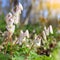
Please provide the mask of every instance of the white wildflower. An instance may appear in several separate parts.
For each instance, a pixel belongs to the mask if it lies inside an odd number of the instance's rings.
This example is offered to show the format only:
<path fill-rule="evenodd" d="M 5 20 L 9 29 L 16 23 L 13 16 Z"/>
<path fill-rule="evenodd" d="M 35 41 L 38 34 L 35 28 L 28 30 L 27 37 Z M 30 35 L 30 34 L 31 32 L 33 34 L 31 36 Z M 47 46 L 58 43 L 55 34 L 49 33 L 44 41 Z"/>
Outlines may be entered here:
<path fill-rule="evenodd" d="M 21 45 L 23 45 L 21 44 L 26 42 L 26 37 L 22 37 L 24 36 L 21 37 L 21 36 L 18 38 L 17 44 Z"/>
<path fill-rule="evenodd" d="M 35 39 L 34 42 L 36 47 L 40 47 L 41 45 L 41 38 L 39 36 L 35 35 Z"/>
<path fill-rule="evenodd" d="M 41 45 L 41 39 L 39 39 L 36 43 L 36 47 L 40 47 Z"/>
<path fill-rule="evenodd" d="M 17 4 L 16 8 L 17 12 L 15 13 L 21 14 L 21 10 Z"/>
<path fill-rule="evenodd" d="M 41 32 L 43 33 L 43 37 L 45 41 L 47 38 L 45 32 L 46 31 Z"/>
<path fill-rule="evenodd" d="M 6 19 L 9 19 L 13 16 L 11 12 L 9 12 L 6 17 Z"/>
<path fill-rule="evenodd" d="M 52 35 L 53 33 L 53 29 L 51 24 L 49 27 L 49 30 Z"/>
<path fill-rule="evenodd" d="M 21 11 L 23 10 L 23 6 L 19 3 L 18 5 L 16 5 L 16 8 L 15 7 L 14 8 L 12 8 L 11 12 L 8 13 L 6 17 L 6 24 L 8 25 L 6 27 L 9 33 L 10 32 L 12 34 L 14 33 L 14 30 L 15 30 L 15 25 L 14 24 L 18 24 L 19 22 Z M 22 34 L 22 36 L 20 35 L 21 38 L 23 35 L 25 35 L 25 33 Z M 12 12 L 12 13 L 11 13 Z"/>
<path fill-rule="evenodd" d="M 25 34 L 28 39 L 29 37 L 29 32 L 30 31 L 26 30 Z"/>
<path fill-rule="evenodd" d="M 20 34 L 23 34 L 23 30 L 22 31 L 21 29 Z"/>
<path fill-rule="evenodd" d="M 15 27 L 15 25 L 8 25 L 6 26 L 7 30 L 11 33 L 14 33 Z"/>
<path fill-rule="evenodd" d="M 46 36 L 50 35 L 49 34 L 49 27 L 46 31 Z"/>
<path fill-rule="evenodd" d="M 26 41 L 26 37 L 24 37 L 22 41 L 22 43 L 25 43 Z"/>
<path fill-rule="evenodd" d="M 23 6 L 19 3 L 19 7 L 22 11 L 23 10 Z"/>
<path fill-rule="evenodd" d="M 14 24 L 18 24 L 19 22 L 19 16 L 14 16 L 13 20 L 14 18 Z"/>
<path fill-rule="evenodd" d="M 20 36 L 21 36 L 29 38 L 29 31 L 27 29 L 24 33 L 23 30 L 20 31 Z"/>
<path fill-rule="evenodd" d="M 21 14 L 22 9 L 23 11 L 23 7 L 19 2 L 18 5 L 17 4 L 15 10 L 14 8 L 11 10 L 14 15 L 16 15 L 16 13 Z"/>
<path fill-rule="evenodd" d="M 20 37 L 19 35 L 18 42 L 17 42 L 20 46 L 23 42 L 24 44 L 27 40 L 28 37 L 29 39 L 29 33 L 27 29 L 24 33 L 23 30 L 20 31 Z M 27 38 L 26 39 L 26 37 L 27 37 Z"/>
<path fill-rule="evenodd" d="M 14 21 L 12 17 L 12 13 L 8 13 L 6 17 L 6 23 L 9 24 L 13 24 Z"/>
<path fill-rule="evenodd" d="M 47 37 L 49 34 L 49 28 L 47 29 L 45 25 L 44 30 Z"/>
<path fill-rule="evenodd" d="M 15 21 L 11 18 L 12 19 L 6 20 L 6 24 L 8 25 L 12 25 L 14 22 Z"/>
<path fill-rule="evenodd" d="M 16 4 L 16 8 L 14 8 L 10 11 L 13 13 L 14 23 L 14 24 L 18 24 L 19 23 L 21 11 L 23 10 L 23 7 L 19 2 L 17 6 Z"/>
<path fill-rule="evenodd" d="M 24 34 L 23 30 L 20 31 L 20 36 L 18 36 L 24 38 L 25 36 L 25 32 Z"/>
<path fill-rule="evenodd" d="M 24 38 L 24 33 L 22 29 L 20 32 L 20 33 L 17 43 L 17 44 L 22 45 L 22 41 Z"/>

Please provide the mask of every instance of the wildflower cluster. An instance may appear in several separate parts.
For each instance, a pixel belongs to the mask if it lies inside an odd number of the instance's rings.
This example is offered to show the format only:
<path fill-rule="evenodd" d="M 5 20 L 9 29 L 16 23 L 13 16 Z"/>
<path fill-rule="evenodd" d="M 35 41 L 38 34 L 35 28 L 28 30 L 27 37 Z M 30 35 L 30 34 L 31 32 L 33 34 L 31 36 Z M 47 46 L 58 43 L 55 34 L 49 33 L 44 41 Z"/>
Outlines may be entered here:
<path fill-rule="evenodd" d="M 43 33 L 43 36 L 44 40 L 47 40 L 47 36 L 49 36 L 49 34 L 53 34 L 53 29 L 51 25 L 50 25 L 47 29 L 45 25 L 44 30 L 42 33 Z"/>
<path fill-rule="evenodd" d="M 56 45 L 56 40 L 53 35 L 54 33 L 53 34 L 53 29 L 51 25 L 47 28 L 45 27 L 44 26 L 44 30 L 43 30 L 41 35 L 37 35 L 36 32 L 32 37 L 34 38 L 31 38 L 31 35 L 27 29 L 24 33 L 22 29 L 20 32 L 20 34 L 18 38 L 17 36 L 17 40 L 13 41 L 13 44 L 20 44 L 18 45 L 22 46 L 24 45 L 30 49 L 32 46 L 34 50 L 35 48 L 35 51 L 39 54 L 45 54 L 50 55 L 48 54 L 52 51 L 50 50 L 53 49 Z M 51 35 L 51 36 L 50 37 L 50 35 Z"/>
<path fill-rule="evenodd" d="M 31 34 L 29 30 L 24 31 L 24 30 L 20 30 L 20 35 L 17 36 L 13 36 L 13 38 L 12 38 L 12 43 L 11 42 L 8 42 L 7 44 L 5 41 L 4 44 L 3 44 L 0 46 L 1 49 L 0 49 L 2 51 L 3 49 L 4 53 L 6 52 L 7 53 L 8 52 L 8 54 L 12 54 L 13 55 L 15 54 L 15 52 L 18 52 L 19 53 L 19 58 L 22 54 L 24 57 L 29 57 L 30 54 L 32 51 L 34 51 L 34 53 L 36 53 L 36 54 L 41 56 L 41 55 L 51 56 L 51 53 L 56 46 L 57 43 L 55 37 L 54 37 L 54 30 L 53 30 L 52 25 L 49 26 L 48 28 L 45 26 L 44 29 L 40 32 L 40 34 L 36 34 L 36 30 L 33 30 L 33 32 Z M 8 25 L 8 23 L 14 25 L 14 22 L 13 23 L 11 23 L 7 21 L 8 22 L 7 25 Z M 6 46 L 8 47 L 6 48 Z M 12 48 L 12 47 L 14 47 Z M 5 33 L 4 33 L 5 34 Z M 9 34 L 8 34 L 9 35 Z M 6 44 L 5 43 L 6 43 Z M 12 45 L 12 46 L 11 45 Z M 28 58 L 27 59 L 28 59 Z"/>
<path fill-rule="evenodd" d="M 19 4 L 15 6 L 17 7 L 12 8 L 11 12 L 8 13 L 6 17 L 6 22 L 7 26 L 6 27 L 8 31 L 11 35 L 14 33 L 15 28 L 15 24 L 18 24 L 19 22 L 19 20 L 21 12 L 23 9 L 22 5 L 19 3 Z"/>
<path fill-rule="evenodd" d="M 19 35 L 17 43 L 20 45 L 22 45 L 22 43 L 27 42 L 27 40 L 29 37 L 29 31 L 27 29 L 24 33 L 23 30 L 21 30 L 20 35 Z"/>
<path fill-rule="evenodd" d="M 12 59 L 7 59 L 9 60 L 13 59 L 11 60 L 15 60 L 16 57 L 17 59 L 16 60 L 24 58 L 24 60 L 32 60 L 36 58 L 36 60 L 37 60 L 38 57 L 38 60 L 41 60 L 39 59 L 42 54 L 43 56 L 44 54 L 44 58 L 45 60 L 45 56 L 52 56 L 51 52 L 53 51 L 57 44 L 58 47 L 57 42 L 58 42 L 55 37 L 54 32 L 52 25 L 51 25 L 47 28 L 45 25 L 43 31 L 42 28 L 39 32 L 41 33 L 37 34 L 36 35 L 37 30 L 35 28 L 32 32 L 28 30 L 25 30 L 27 31 L 22 30 L 19 29 L 17 32 L 18 35 L 17 35 L 14 33 L 15 29 L 15 27 L 18 23 L 19 25 L 19 19 L 21 12 L 23 9 L 22 5 L 20 3 L 18 4 L 13 8 L 12 8 L 11 12 L 8 13 L 6 17 L 6 25 L 7 23 L 6 27 L 7 31 L 4 31 L 4 34 L 1 30 L 0 33 L 0 37 L 4 37 L 2 38 L 0 38 L 1 41 L 4 40 L 0 46 L 0 52 L 2 52 L 2 54 L 6 55 L 7 54 L 13 57 L 15 59 L 10 58 Z M 60 31 L 56 32 L 59 33 L 59 32 Z M 41 59 L 42 60 L 43 60 L 43 58 Z M 20 32 L 18 31 L 20 30 Z M 40 56 L 38 56 L 39 54 Z M 46 60 L 48 60 L 47 58 Z M 40 26 L 39 27 L 40 29 Z M 21 34 L 18 34 L 19 33 Z"/>

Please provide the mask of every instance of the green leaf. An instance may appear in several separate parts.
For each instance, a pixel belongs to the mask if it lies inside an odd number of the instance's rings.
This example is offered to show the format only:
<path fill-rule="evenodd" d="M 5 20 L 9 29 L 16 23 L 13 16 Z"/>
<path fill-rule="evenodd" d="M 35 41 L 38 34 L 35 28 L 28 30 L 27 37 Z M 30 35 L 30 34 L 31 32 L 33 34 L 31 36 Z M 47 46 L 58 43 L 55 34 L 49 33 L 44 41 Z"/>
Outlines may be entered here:
<path fill-rule="evenodd" d="M 11 60 L 10 57 L 10 55 L 6 54 L 4 54 L 0 53 L 0 60 Z"/>

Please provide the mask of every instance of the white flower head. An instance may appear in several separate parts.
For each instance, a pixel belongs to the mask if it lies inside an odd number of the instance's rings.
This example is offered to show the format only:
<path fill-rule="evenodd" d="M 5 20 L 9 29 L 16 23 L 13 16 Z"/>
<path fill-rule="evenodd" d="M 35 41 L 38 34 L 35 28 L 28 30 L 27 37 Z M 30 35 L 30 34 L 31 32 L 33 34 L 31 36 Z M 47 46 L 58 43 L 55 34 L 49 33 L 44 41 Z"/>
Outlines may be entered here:
<path fill-rule="evenodd" d="M 12 17 L 12 13 L 9 12 L 6 17 L 6 23 L 8 24 L 12 23 L 11 24 L 13 23 Z"/>
<path fill-rule="evenodd" d="M 24 33 L 23 30 L 20 31 L 20 36 L 21 36 L 29 38 L 29 31 L 27 29 Z"/>
<path fill-rule="evenodd" d="M 24 39 L 24 33 L 22 29 L 20 32 L 20 35 L 18 39 L 18 43 L 22 44 L 22 40 Z"/>
<path fill-rule="evenodd" d="M 22 31 L 21 29 L 20 34 L 23 34 L 23 30 Z"/>
<path fill-rule="evenodd" d="M 49 34 L 49 27 L 46 31 L 46 36 L 50 35 Z"/>
<path fill-rule="evenodd" d="M 41 46 L 41 42 L 40 41 L 36 43 L 36 47 L 40 47 Z"/>
<path fill-rule="evenodd" d="M 11 10 L 14 15 L 16 13 L 21 14 L 21 12 L 23 9 L 23 8 L 22 4 L 18 3 L 16 6 L 16 8 L 14 8 Z"/>
<path fill-rule="evenodd" d="M 17 43 L 17 44 L 21 45 L 23 45 L 21 44 L 26 42 L 26 37 L 20 36 L 19 37 Z"/>
<path fill-rule="evenodd" d="M 36 36 L 34 41 L 36 46 L 36 47 L 40 47 L 41 45 L 41 38 L 37 36 Z"/>
<path fill-rule="evenodd" d="M 11 12 L 9 12 L 6 17 L 6 19 L 9 19 L 13 16 Z"/>
<path fill-rule="evenodd" d="M 36 41 L 36 46 L 39 47 L 41 46 L 41 39 L 38 39 L 37 43 Z"/>
<path fill-rule="evenodd" d="M 22 43 L 23 37 L 19 36 L 17 43 L 17 44 L 22 45 Z"/>
<path fill-rule="evenodd" d="M 22 11 L 23 9 L 23 8 L 22 4 L 19 3 L 19 7 Z"/>
<path fill-rule="evenodd" d="M 21 44 L 26 42 L 27 40 L 28 37 L 29 39 L 29 33 L 27 29 L 26 32 L 23 32 L 23 30 L 20 31 L 20 36 L 19 36 L 17 44 L 18 42 L 20 46 Z M 26 37 L 27 37 L 27 38 L 26 39 Z"/>
<path fill-rule="evenodd" d="M 21 12 L 23 9 L 23 8 L 22 4 L 18 3 L 18 5 L 16 7 L 17 12 L 21 14 Z"/>
<path fill-rule="evenodd" d="M 53 33 L 53 29 L 51 24 L 49 27 L 49 31 L 52 35 Z"/>
<path fill-rule="evenodd" d="M 43 33 L 43 37 L 45 41 L 47 38 L 46 39 L 46 35 L 45 31 L 41 32 Z"/>
<path fill-rule="evenodd" d="M 10 18 L 9 20 L 6 20 L 7 25 L 12 25 L 14 23 L 14 19 Z"/>
<path fill-rule="evenodd" d="M 13 17 L 14 21 L 14 24 L 18 24 L 19 22 L 20 17 L 19 16 L 15 16 Z"/>
<path fill-rule="evenodd" d="M 13 34 L 15 29 L 15 25 L 7 25 L 6 27 L 9 32 Z"/>
<path fill-rule="evenodd" d="M 22 43 L 25 43 L 26 41 L 26 37 L 24 37 L 22 41 Z"/>
<path fill-rule="evenodd" d="M 26 30 L 25 34 L 28 39 L 29 37 L 29 32 L 30 31 Z"/>
<path fill-rule="evenodd" d="M 23 9 L 23 6 L 19 3 L 19 4 L 12 8 L 11 12 L 8 13 L 6 17 L 6 24 L 8 25 L 6 27 L 8 31 L 9 32 L 13 34 L 15 29 L 15 25 L 14 24 L 18 24 L 19 23 L 19 19 L 20 19 L 20 14 Z M 20 34 L 20 37 L 22 37 L 22 39 L 26 36 L 25 33 Z M 11 12 L 12 12 L 12 13 Z"/>
<path fill-rule="evenodd" d="M 21 14 L 21 10 L 17 4 L 16 9 L 17 10 L 16 13 Z"/>

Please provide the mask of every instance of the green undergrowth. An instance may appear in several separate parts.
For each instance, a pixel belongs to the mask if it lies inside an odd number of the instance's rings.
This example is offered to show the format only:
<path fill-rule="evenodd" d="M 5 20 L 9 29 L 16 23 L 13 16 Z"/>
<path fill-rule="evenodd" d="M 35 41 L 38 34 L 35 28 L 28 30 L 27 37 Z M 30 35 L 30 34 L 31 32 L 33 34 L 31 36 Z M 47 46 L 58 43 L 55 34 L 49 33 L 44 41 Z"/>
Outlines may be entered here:
<path fill-rule="evenodd" d="M 0 51 L 0 60 L 60 60 L 60 40 L 59 42 L 58 39 L 57 39 L 58 43 L 57 44 L 57 45 L 51 53 L 51 55 L 49 56 L 43 55 L 39 55 L 32 49 L 27 57 L 27 55 L 25 55 L 29 52 L 29 48 L 25 48 L 27 47 L 23 45 L 21 48 L 19 45 L 14 45 L 12 49 L 10 48 L 11 44 L 9 43 L 7 46 L 7 53 L 5 54 L 3 53 L 3 49 L 1 53 Z M 16 28 L 14 33 L 15 37 L 17 35 L 18 37 L 20 30 L 26 31 L 24 30 L 28 29 L 30 33 L 34 32 L 34 30 L 36 34 L 40 34 L 40 33 L 43 29 L 42 25 L 41 27 L 40 24 L 39 25 L 38 23 L 34 25 L 30 24 L 23 26 L 16 26 Z M 0 17 L 0 29 L 2 32 L 6 31 L 6 25 L 4 16 L 3 13 Z M 60 34 L 56 34 L 57 29 L 55 27 L 54 29 L 54 37 L 57 38 L 59 37 L 57 36 L 60 36 Z M 0 34 L 0 44 L 3 40 L 3 38 Z M 11 52 L 14 54 L 10 55 L 10 53 Z"/>

